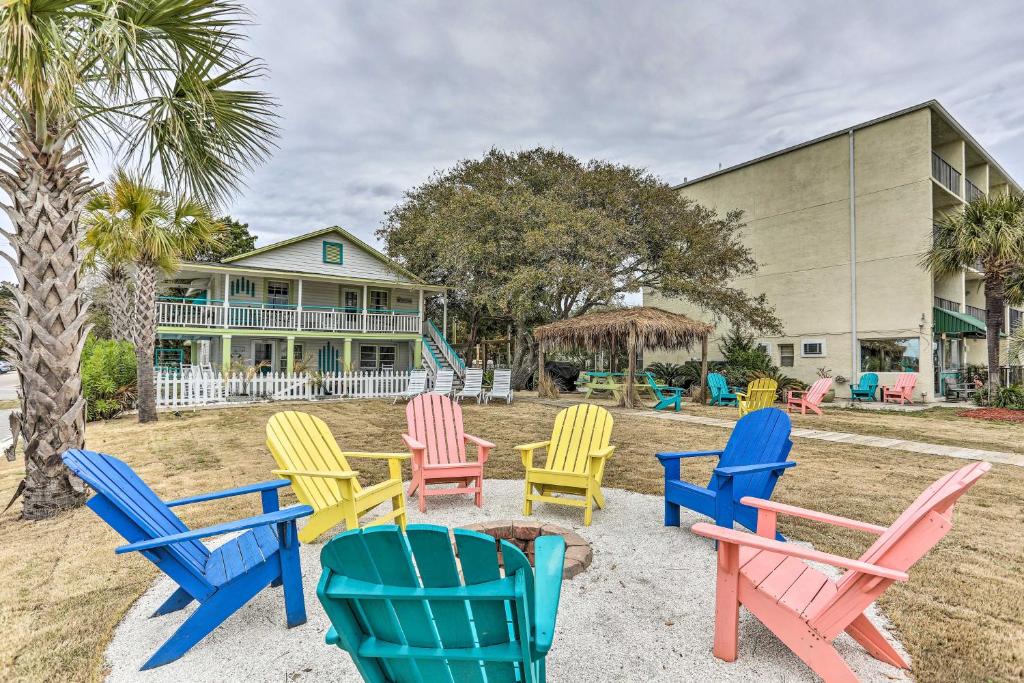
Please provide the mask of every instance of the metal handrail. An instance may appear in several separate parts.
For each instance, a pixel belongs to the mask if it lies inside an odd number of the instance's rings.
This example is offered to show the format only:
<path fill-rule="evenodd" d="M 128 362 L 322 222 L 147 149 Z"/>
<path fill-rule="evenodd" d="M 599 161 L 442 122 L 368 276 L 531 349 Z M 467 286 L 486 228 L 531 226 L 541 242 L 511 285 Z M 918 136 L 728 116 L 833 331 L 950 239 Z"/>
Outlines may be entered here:
<path fill-rule="evenodd" d="M 956 302 L 936 296 L 935 299 L 935 305 L 939 308 L 945 310 L 957 312 L 961 312 L 961 307 L 960 303 Z"/>
<path fill-rule="evenodd" d="M 465 362 L 437 328 L 433 321 L 428 319 L 427 321 L 429 335 L 438 346 L 444 356 L 456 371 L 459 376 L 462 377 L 466 367 Z"/>
<path fill-rule="evenodd" d="M 932 175 L 943 186 L 957 196 L 961 197 L 960 186 L 960 180 L 961 174 L 950 164 L 935 152 L 933 150 L 932 155 Z"/>

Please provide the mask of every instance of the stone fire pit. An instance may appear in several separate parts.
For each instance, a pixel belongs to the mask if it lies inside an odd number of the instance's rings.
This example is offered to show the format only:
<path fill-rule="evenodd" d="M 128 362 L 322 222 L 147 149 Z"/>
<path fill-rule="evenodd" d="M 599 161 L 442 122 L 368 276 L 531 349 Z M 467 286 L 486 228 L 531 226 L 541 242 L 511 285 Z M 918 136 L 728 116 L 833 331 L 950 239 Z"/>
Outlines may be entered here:
<path fill-rule="evenodd" d="M 493 536 L 499 545 L 499 563 L 501 565 L 500 540 L 507 540 L 522 550 L 532 565 L 535 564 L 534 555 L 534 541 L 540 536 L 554 535 L 561 536 L 567 545 L 563 569 L 563 579 L 571 579 L 584 571 L 591 563 L 593 554 L 590 544 L 576 533 L 557 525 L 541 522 L 521 520 L 499 520 L 480 522 L 459 527 Z"/>

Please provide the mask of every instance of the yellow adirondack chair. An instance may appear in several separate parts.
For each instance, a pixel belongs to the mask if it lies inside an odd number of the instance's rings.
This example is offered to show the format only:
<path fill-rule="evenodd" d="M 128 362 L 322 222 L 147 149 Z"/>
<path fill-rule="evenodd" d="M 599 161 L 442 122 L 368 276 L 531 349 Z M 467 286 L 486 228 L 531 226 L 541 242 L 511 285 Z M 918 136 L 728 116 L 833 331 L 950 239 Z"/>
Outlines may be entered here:
<path fill-rule="evenodd" d="M 736 392 L 738 409 L 741 417 L 758 409 L 769 407 L 774 403 L 778 386 L 775 380 L 767 378 L 758 378 L 749 383 L 746 392 Z"/>
<path fill-rule="evenodd" d="M 602 509 L 605 503 L 601 487 L 606 460 L 614 452 L 614 446 L 608 445 L 614 420 L 606 409 L 592 404 L 581 404 L 562 410 L 556 417 L 551 439 L 515 447 L 521 455 L 525 471 L 525 492 L 524 515 L 531 515 L 533 501 L 552 503 L 585 508 L 584 524 L 590 526 L 594 502 Z M 547 458 L 543 467 L 533 467 L 534 451 L 547 448 Z M 553 493 L 583 496 L 582 500 L 564 497 L 554 497 Z"/>
<path fill-rule="evenodd" d="M 343 521 L 348 530 L 359 528 L 359 518 L 372 509 L 390 499 L 393 511 L 372 521 L 368 526 L 392 522 L 405 529 L 407 521 L 401 473 L 401 461 L 409 459 L 409 453 L 382 453 L 342 452 L 324 420 L 295 410 L 273 414 L 267 425 L 267 445 L 280 469 L 273 470 L 274 474 L 289 479 L 297 498 L 303 503 L 313 507 L 314 512 L 298 535 L 301 542 L 308 543 Z M 383 482 L 363 488 L 358 481 L 358 471 L 353 471 L 346 460 L 350 458 L 387 459 L 390 477 Z"/>

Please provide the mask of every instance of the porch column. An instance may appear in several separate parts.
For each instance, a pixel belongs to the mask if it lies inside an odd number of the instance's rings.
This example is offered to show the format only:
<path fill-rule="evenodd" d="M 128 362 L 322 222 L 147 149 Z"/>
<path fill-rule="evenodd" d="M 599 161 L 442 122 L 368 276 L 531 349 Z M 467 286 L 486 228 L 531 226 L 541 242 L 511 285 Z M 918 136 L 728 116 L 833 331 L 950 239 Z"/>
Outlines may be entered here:
<path fill-rule="evenodd" d="M 296 330 L 302 330 L 301 320 L 302 322 L 303 295 L 303 281 L 298 278 L 297 296 L 296 319 Z M 289 353 L 289 359 L 290 357 L 290 351 Z M 291 372 L 290 368 L 288 372 Z"/>
<path fill-rule="evenodd" d="M 352 352 L 352 338 L 343 338 L 343 372 L 351 372 Z"/>
<path fill-rule="evenodd" d="M 422 369 L 422 340 L 416 340 L 411 342 L 413 348 L 412 349 L 413 365 L 414 369 Z"/>
<path fill-rule="evenodd" d="M 294 335 L 286 336 L 286 372 L 289 376 L 293 373 L 294 367 L 294 347 L 295 339 Z"/>
<path fill-rule="evenodd" d="M 368 313 L 369 309 L 368 304 L 368 286 L 364 284 L 363 289 L 363 319 L 362 332 L 366 334 L 368 327 Z"/>
<path fill-rule="evenodd" d="M 442 332 L 443 336 L 447 339 L 448 338 L 447 327 L 447 291 L 445 291 L 443 295 L 442 301 L 443 305 L 442 326 Z"/>
<path fill-rule="evenodd" d="M 229 299 L 230 277 L 230 273 L 225 273 L 224 278 L 223 305 L 223 315 L 224 313 L 223 327 L 226 328 L 229 326 Z"/>
<path fill-rule="evenodd" d="M 222 335 L 222 372 L 225 376 L 230 373 L 231 353 L 231 345 L 232 335 Z"/>
<path fill-rule="evenodd" d="M 424 322 L 425 318 L 424 313 L 424 296 L 423 291 L 421 288 L 419 291 L 419 302 L 418 311 L 419 325 L 418 329 L 420 334 L 422 334 L 424 330 Z"/>

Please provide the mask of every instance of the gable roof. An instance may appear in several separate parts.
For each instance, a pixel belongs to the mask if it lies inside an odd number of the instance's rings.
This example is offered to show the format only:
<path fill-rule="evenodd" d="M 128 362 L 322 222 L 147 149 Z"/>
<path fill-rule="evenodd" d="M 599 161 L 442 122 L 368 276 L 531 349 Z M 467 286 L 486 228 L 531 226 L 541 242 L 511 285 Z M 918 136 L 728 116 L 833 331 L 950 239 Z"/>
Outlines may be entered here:
<path fill-rule="evenodd" d="M 264 246 L 242 254 L 223 259 L 223 264 L 232 263 L 245 258 L 275 250 L 293 244 L 314 238 L 332 234 L 340 235 L 368 254 L 419 284 L 428 284 L 426 281 L 402 266 L 397 262 L 363 241 L 350 232 L 338 226 L 330 226 L 325 228 L 293 237 Z"/>

